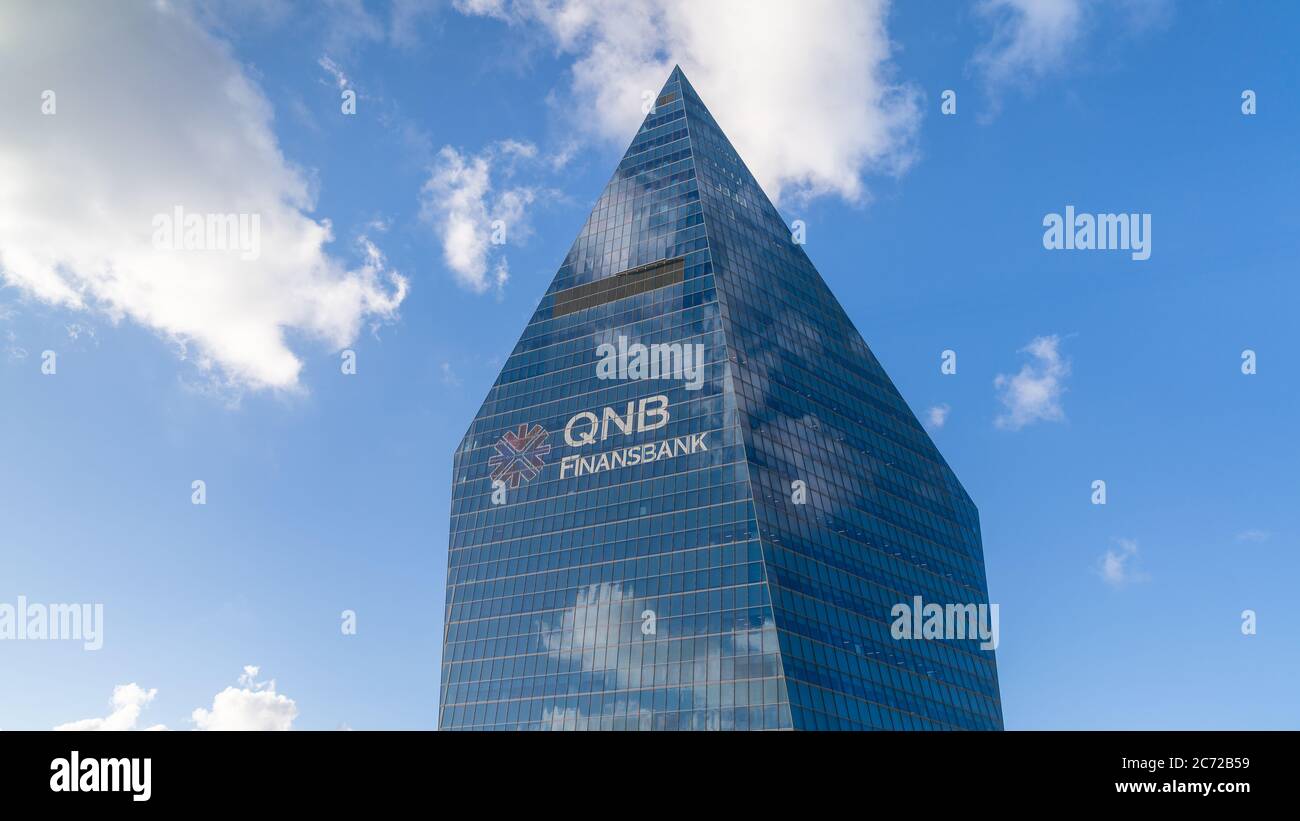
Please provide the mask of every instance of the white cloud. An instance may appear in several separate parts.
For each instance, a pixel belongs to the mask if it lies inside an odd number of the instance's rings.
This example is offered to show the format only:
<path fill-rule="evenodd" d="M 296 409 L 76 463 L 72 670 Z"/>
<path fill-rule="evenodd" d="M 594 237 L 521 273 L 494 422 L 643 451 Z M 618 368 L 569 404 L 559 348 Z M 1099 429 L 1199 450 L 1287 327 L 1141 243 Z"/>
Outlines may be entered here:
<path fill-rule="evenodd" d="M 69 339 L 75 341 L 79 339 L 84 335 L 94 340 L 96 336 L 96 330 L 93 326 L 83 325 L 80 323 L 65 324 L 65 329 Z"/>
<path fill-rule="evenodd" d="M 5 338 L 4 347 L 7 355 L 10 360 L 22 360 L 27 358 L 28 354 L 27 350 L 19 344 L 17 334 L 12 330 L 5 331 Z"/>
<path fill-rule="evenodd" d="M 937 429 L 943 427 L 949 415 L 951 409 L 949 405 L 943 403 L 931 407 L 926 411 L 928 425 L 932 428 Z"/>
<path fill-rule="evenodd" d="M 1239 542 L 1262 543 L 1270 539 L 1272 534 L 1267 531 L 1256 529 L 1248 529 L 1237 534 L 1235 539 Z"/>
<path fill-rule="evenodd" d="M 976 53 L 974 63 L 988 85 L 995 88 L 1011 84 L 1024 85 L 1059 68 L 1064 61 L 1070 49 L 1083 34 L 1084 0 L 981 0 L 977 7 L 979 14 L 991 23 L 993 30 L 991 40 Z"/>
<path fill-rule="evenodd" d="M 999 427 L 1016 430 L 1037 421 L 1061 421 L 1065 418 L 1061 400 L 1065 391 L 1064 380 L 1070 373 L 1070 364 L 1060 353 L 1060 340 L 1057 335 L 1034 338 L 1021 352 L 1030 354 L 1034 361 L 1025 364 L 1016 375 L 999 374 L 993 381 L 1005 410 L 994 422 Z"/>
<path fill-rule="evenodd" d="M 330 75 L 338 89 L 343 90 L 349 88 L 351 82 L 340 65 L 327 55 L 318 59 L 318 65 Z"/>
<path fill-rule="evenodd" d="M 276 692 L 275 681 L 261 682 L 255 681 L 260 669 L 255 666 L 245 666 L 243 674 L 239 678 L 240 688 L 228 687 L 214 697 L 212 709 L 199 708 L 193 711 L 192 718 L 199 730 L 289 730 L 298 714 L 296 703 L 291 699 Z"/>
<path fill-rule="evenodd" d="M 1169 0 L 979 0 L 976 6 L 977 16 L 987 23 L 990 30 L 989 39 L 977 51 L 971 63 L 992 95 L 994 113 L 1000 105 L 999 97 L 1007 87 L 1026 89 L 1048 76 L 1087 61 L 1109 62 L 1110 55 L 1098 54 L 1102 38 L 1107 46 L 1166 23 L 1174 14 L 1175 4 Z"/>
<path fill-rule="evenodd" d="M 55 726 L 55 731 L 118 731 L 135 730 L 142 711 L 156 697 L 157 689 L 145 690 L 134 683 L 115 686 L 110 702 L 112 709 L 108 717 L 84 719 Z M 166 730 L 164 725 L 152 725 L 147 730 Z"/>
<path fill-rule="evenodd" d="M 387 34 L 385 25 L 379 17 L 370 13 L 366 8 L 364 0 L 327 0 L 320 9 L 326 16 L 326 27 L 324 39 L 327 50 L 336 53 L 350 54 L 360 46 L 366 44 L 383 42 Z"/>
<path fill-rule="evenodd" d="M 364 238 L 357 240 L 361 264 L 351 267 L 325 251 L 333 236 L 330 221 L 309 216 L 314 204 L 306 175 L 283 158 L 271 127 L 272 107 L 224 45 L 195 22 L 186 5 L 129 3 L 109 14 L 76 13 L 59 4 L 23 3 L 8 6 L 0 36 L 0 76 L 33 80 L 0 84 L 0 282 L 68 310 L 104 312 L 114 323 L 127 318 L 157 332 L 212 376 L 239 388 L 297 388 L 302 364 L 285 337 L 305 338 L 338 349 L 349 346 L 365 323 L 393 318 L 406 293 L 406 280 L 388 270 L 381 252 Z M 244 260 L 239 251 L 158 250 L 154 244 L 154 215 L 172 213 L 175 205 L 192 214 L 258 215 L 260 256 Z M 57 114 L 42 115 L 40 91 L 54 90 Z"/>
<path fill-rule="evenodd" d="M 549 155 L 546 160 L 552 171 L 561 171 L 569 164 L 577 153 L 580 147 L 578 141 L 571 138 L 564 141 L 560 147 Z"/>
<path fill-rule="evenodd" d="M 1137 541 L 1129 539 L 1117 539 L 1118 549 L 1108 549 L 1100 560 L 1098 571 L 1105 582 L 1115 588 L 1146 580 L 1146 575 L 1134 569 L 1135 559 L 1138 553 Z"/>
<path fill-rule="evenodd" d="M 262 682 L 256 680 L 261 668 L 249 664 L 238 678 L 239 687 L 228 687 L 214 697 L 211 709 L 198 708 L 191 713 L 198 730 L 289 730 L 298 714 L 296 702 L 277 692 L 274 680 Z M 89 731 L 102 730 L 108 731 L 135 730 L 142 710 L 156 697 L 157 689 L 145 690 L 134 683 L 115 686 L 111 702 L 112 710 L 107 717 L 80 720 L 56 726 L 55 730 Z M 144 728 L 148 730 L 167 730 L 166 726 L 159 724 Z"/>
<path fill-rule="evenodd" d="M 537 156 L 537 150 L 536 146 L 529 142 L 510 139 L 506 139 L 497 143 L 497 148 L 504 154 L 510 157 L 533 158 Z"/>
<path fill-rule="evenodd" d="M 454 369 L 450 362 L 443 361 L 440 367 L 443 383 L 449 386 L 455 387 L 459 387 L 462 383 L 461 379 Z"/>
<path fill-rule="evenodd" d="M 493 243 L 494 222 L 501 220 L 507 241 L 514 241 L 528 234 L 527 209 L 537 195 L 531 187 L 511 187 L 496 191 L 492 177 L 510 177 L 516 160 L 536 158 L 537 150 L 531 143 L 505 139 L 474 155 L 465 155 L 449 145 L 440 150 L 422 191 L 422 216 L 434 227 L 442 245 L 444 261 L 460 285 L 478 294 L 493 289 L 500 293 L 509 277 L 508 262 Z"/>
<path fill-rule="evenodd" d="M 572 118 L 576 127 L 625 145 L 643 118 L 643 93 L 659 91 L 674 63 L 679 63 L 764 189 L 774 199 L 834 194 L 854 203 L 866 198 L 865 173 L 901 173 L 913 160 L 913 139 L 920 119 L 919 92 L 894 80 L 886 21 L 889 3 L 884 0 L 807 0 L 801 3 L 743 0 L 456 0 L 456 8 L 466 14 L 495 17 L 515 25 L 539 26 L 559 51 L 573 57 L 571 92 L 578 102 Z"/>
<path fill-rule="evenodd" d="M 389 41 L 400 48 L 412 48 L 419 45 L 418 28 L 425 17 L 434 16 L 442 0 L 393 0 L 391 10 L 389 30 Z"/>
<path fill-rule="evenodd" d="M 171 0 L 171 2 L 191 2 L 203 23 L 226 34 L 279 32 L 293 26 L 292 36 L 299 38 L 308 37 L 318 29 L 321 45 L 331 52 L 351 58 L 374 45 L 390 44 L 405 49 L 420 45 L 419 29 L 426 19 L 434 16 L 445 0 L 389 0 L 390 13 L 386 22 L 382 13 L 373 13 L 366 8 L 366 0 L 321 0 L 305 4 L 297 0 Z M 371 2 L 371 7 L 377 9 L 378 4 Z"/>

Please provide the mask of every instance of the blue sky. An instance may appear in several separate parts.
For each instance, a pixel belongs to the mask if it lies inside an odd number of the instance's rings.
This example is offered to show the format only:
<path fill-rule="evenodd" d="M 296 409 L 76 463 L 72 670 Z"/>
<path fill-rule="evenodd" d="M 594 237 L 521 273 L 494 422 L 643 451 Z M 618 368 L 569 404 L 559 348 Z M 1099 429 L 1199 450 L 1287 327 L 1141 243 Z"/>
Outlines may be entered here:
<path fill-rule="evenodd" d="M 0 641 L 0 728 L 37 729 L 96 718 L 139 727 L 432 728 L 436 723 L 451 454 L 637 125 L 642 89 L 656 91 L 677 61 L 788 219 L 807 222 L 808 253 L 980 507 L 991 600 L 1001 605 L 1000 679 L 1007 728 L 1294 728 L 1300 725 L 1300 617 L 1295 610 L 1297 460 L 1296 191 L 1300 189 L 1300 78 L 1291 61 L 1300 15 L 1286 5 L 1096 1 L 779 5 L 739 22 L 720 5 L 655 0 L 642 17 L 609 1 L 405 3 L 143 5 L 112 22 L 17 5 L 9 43 L 0 32 L 0 105 L 0 182 L 0 601 L 103 603 L 104 648 L 88 653 L 75 641 Z M 149 253 L 150 215 L 180 202 L 192 210 L 261 211 L 262 258 L 241 268 L 226 254 Z M 1042 220 L 1070 205 L 1082 212 L 1152 214 L 1152 257 L 1135 262 L 1126 251 L 1045 251 Z M 488 221 L 507 224 L 506 245 L 487 242 Z M 944 349 L 957 352 L 957 374 L 939 373 Z M 1107 481 L 1107 505 L 1091 504 L 1093 480 Z M 940 113 L 943 90 L 957 91 L 957 114 Z M 1257 352 L 1258 373 L 1241 373 L 1242 350 Z M 356 374 L 341 373 L 340 350 L 356 352 Z M 341 633 L 341 611 L 356 611 L 356 635 Z M 1244 609 L 1256 611 L 1258 634 L 1242 635 Z M 206 482 L 207 504 L 191 504 L 193 480 Z M 1242 114 L 1242 90 L 1256 92 L 1257 114 Z M 45 89 L 57 91 L 56 113 L 40 114 Z M 341 112 L 345 90 L 356 91 L 356 114 Z M 56 373 L 42 374 L 43 351 L 55 351 Z"/>

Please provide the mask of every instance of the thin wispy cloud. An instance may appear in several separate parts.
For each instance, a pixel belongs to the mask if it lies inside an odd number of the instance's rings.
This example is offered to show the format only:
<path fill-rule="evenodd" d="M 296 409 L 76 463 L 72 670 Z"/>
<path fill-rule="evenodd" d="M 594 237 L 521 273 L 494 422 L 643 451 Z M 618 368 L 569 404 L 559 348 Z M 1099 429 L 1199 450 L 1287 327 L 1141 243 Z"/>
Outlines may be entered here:
<path fill-rule="evenodd" d="M 1099 561 L 1098 572 L 1105 583 L 1116 589 L 1138 582 L 1145 581 L 1148 577 L 1137 568 L 1138 544 L 1135 540 L 1122 538 L 1116 540 L 1117 546 L 1113 548 L 1108 548 Z"/>
<path fill-rule="evenodd" d="M 174 0 L 193 7 L 196 15 L 207 26 L 231 37 L 255 31 L 260 33 L 281 31 L 293 27 L 295 37 L 316 36 L 328 52 L 350 58 L 362 56 L 367 47 L 389 45 L 406 50 L 422 45 L 421 28 L 446 5 L 446 0 L 390 0 L 385 4 L 356 0 L 316 0 L 310 3 L 299 0 Z"/>
<path fill-rule="evenodd" d="M 83 336 L 97 343 L 97 333 L 94 326 L 86 325 L 79 323 L 72 323 L 64 325 L 68 340 L 76 341 L 82 338 Z"/>
<path fill-rule="evenodd" d="M 930 407 L 926 412 L 926 417 L 927 425 L 933 429 L 938 429 L 943 427 L 946 422 L 951 410 L 949 405 L 941 403 Z"/>
<path fill-rule="evenodd" d="M 351 84 L 351 82 L 341 66 L 329 56 L 322 56 L 318 61 L 318 65 L 331 77 L 335 85 L 341 90 L 348 88 Z"/>
<path fill-rule="evenodd" d="M 977 53 L 973 62 L 984 81 L 994 92 L 1011 85 L 1025 87 L 1044 76 L 1061 68 L 1069 51 L 1083 35 L 1087 1 L 1083 0 L 981 0 L 976 7 L 978 17 L 992 30 L 990 38 Z"/>
<path fill-rule="evenodd" d="M 1268 531 L 1257 529 L 1248 529 L 1238 533 L 1235 541 L 1249 543 L 1263 543 L 1270 539 L 1272 534 Z"/>
<path fill-rule="evenodd" d="M 1107 62 L 1107 56 L 1098 56 L 1100 42 L 1111 45 L 1165 23 L 1173 14 L 1175 5 L 1167 0 L 977 0 L 974 17 L 986 38 L 974 53 L 970 65 L 990 96 L 990 108 L 981 115 L 985 121 L 997 115 L 1007 91 L 1031 92 L 1050 78 L 1099 68 L 1088 61 Z"/>
<path fill-rule="evenodd" d="M 458 387 L 462 385 L 462 381 L 454 369 L 450 362 L 445 361 L 440 364 L 441 378 L 443 383 L 452 387 Z"/>
<path fill-rule="evenodd" d="M 7 358 L 12 361 L 17 361 L 26 359 L 28 355 L 27 351 L 19 342 L 18 335 L 10 329 L 5 331 L 3 345 Z"/>
<path fill-rule="evenodd" d="M 527 210 L 538 194 L 534 187 L 503 184 L 501 178 L 511 176 L 515 160 L 536 158 L 537 150 L 531 143 L 504 139 L 477 154 L 468 155 L 450 146 L 444 146 L 438 153 L 422 192 L 422 217 L 433 227 L 442 247 L 443 261 L 463 288 L 480 294 L 492 291 L 500 294 L 509 278 L 508 260 L 503 252 L 504 243 L 494 243 L 494 233 L 504 232 L 505 241 L 514 243 L 528 234 Z"/>
<path fill-rule="evenodd" d="M 324 44 L 330 53 L 349 55 L 368 43 L 383 43 L 388 33 L 386 23 L 379 15 L 368 10 L 364 0 L 325 0 L 319 10 L 325 17 Z"/>
<path fill-rule="evenodd" d="M 1021 352 L 1029 354 L 1032 361 L 1023 365 L 1018 374 L 998 374 L 993 382 L 1004 411 L 994 421 L 998 427 L 1010 430 L 1017 430 L 1039 421 L 1063 421 L 1065 416 L 1061 400 L 1066 389 L 1064 383 L 1070 372 L 1070 364 L 1060 351 L 1061 341 L 1057 335 L 1035 337 Z"/>
<path fill-rule="evenodd" d="M 513 26 L 541 31 L 561 53 L 571 57 L 571 118 L 578 131 L 625 145 L 643 118 L 646 94 L 657 94 L 675 63 L 681 65 L 760 183 L 773 200 L 808 198 L 828 194 L 856 203 L 867 199 L 866 175 L 902 173 L 915 158 L 914 138 L 921 118 L 919 89 L 900 81 L 892 60 L 893 46 L 886 26 L 890 4 L 884 0 L 824 0 L 801 3 L 763 3 L 759 14 L 752 0 L 455 0 L 461 13 L 496 18 Z"/>
<path fill-rule="evenodd" d="M 426 18 L 433 17 L 444 4 L 444 0 L 392 0 L 388 30 L 390 43 L 399 48 L 408 49 L 418 46 L 420 41 L 418 30 Z"/>

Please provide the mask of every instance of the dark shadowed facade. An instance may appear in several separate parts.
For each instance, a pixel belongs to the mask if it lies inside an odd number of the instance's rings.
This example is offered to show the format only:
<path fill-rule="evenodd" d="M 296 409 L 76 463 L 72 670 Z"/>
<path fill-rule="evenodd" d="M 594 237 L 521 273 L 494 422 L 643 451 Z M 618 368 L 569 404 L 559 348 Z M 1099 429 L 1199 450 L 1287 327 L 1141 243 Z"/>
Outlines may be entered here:
<path fill-rule="evenodd" d="M 995 657 L 975 639 L 901 640 L 891 637 L 891 609 L 899 603 L 984 604 L 988 601 L 977 508 L 680 70 L 675 68 L 562 264 L 455 454 L 440 714 L 443 729 L 1001 729 L 1002 721 Z M 654 369 L 601 370 L 597 365 L 614 350 L 632 362 L 644 344 Z"/>

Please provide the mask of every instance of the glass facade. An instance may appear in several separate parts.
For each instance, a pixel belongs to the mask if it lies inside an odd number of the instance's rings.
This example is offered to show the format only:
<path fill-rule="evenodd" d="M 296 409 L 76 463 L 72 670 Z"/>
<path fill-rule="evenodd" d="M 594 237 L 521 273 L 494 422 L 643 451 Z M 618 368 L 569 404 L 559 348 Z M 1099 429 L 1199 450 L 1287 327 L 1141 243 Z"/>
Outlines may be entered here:
<path fill-rule="evenodd" d="M 977 509 L 680 70 L 675 68 L 553 280 L 455 454 L 439 724 L 445 729 L 1001 729 L 1002 721 L 994 655 L 975 638 L 935 641 L 899 640 L 890 635 L 898 603 L 988 603 Z"/>

